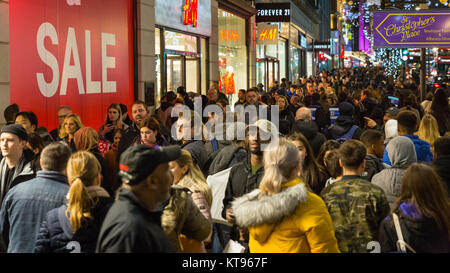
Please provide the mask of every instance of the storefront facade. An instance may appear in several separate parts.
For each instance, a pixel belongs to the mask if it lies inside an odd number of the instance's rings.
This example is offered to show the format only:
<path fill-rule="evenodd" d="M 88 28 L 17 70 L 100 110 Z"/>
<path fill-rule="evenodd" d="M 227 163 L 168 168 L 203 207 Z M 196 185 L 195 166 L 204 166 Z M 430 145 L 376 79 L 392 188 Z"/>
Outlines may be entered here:
<path fill-rule="evenodd" d="M 262 83 L 267 91 L 273 84 L 276 81 L 280 82 L 280 79 L 284 78 L 288 75 L 287 68 L 288 70 L 287 62 L 288 50 L 287 52 L 288 45 L 289 23 L 285 22 L 281 23 L 270 23 L 272 24 L 262 23 L 258 23 L 257 40 L 257 56 L 256 68 L 257 82 Z"/>
<path fill-rule="evenodd" d="M 187 92 L 200 93 L 207 88 L 208 76 L 209 41 L 211 34 L 211 2 L 207 1 L 185 0 L 187 1 L 173 0 L 155 0 L 155 60 L 156 64 L 155 68 L 156 78 L 156 103 L 160 100 L 161 95 L 170 91 L 176 92 L 178 87 L 182 86 L 185 87 Z"/>
<path fill-rule="evenodd" d="M 271 3 L 257 1 L 256 6 L 258 13 L 256 17 L 257 26 L 257 64 L 256 71 L 258 83 L 262 83 L 267 91 L 276 82 L 280 83 L 281 79 L 285 78 L 289 81 L 294 82 L 301 77 L 310 76 L 316 71 L 312 64 L 314 61 L 313 55 L 308 53 L 309 46 L 312 47 L 318 31 L 317 24 L 308 16 L 293 2 L 281 2 L 275 1 Z M 277 40 L 272 40 L 268 43 L 266 40 L 262 41 L 260 37 L 264 37 L 268 25 L 271 26 L 278 26 Z"/>

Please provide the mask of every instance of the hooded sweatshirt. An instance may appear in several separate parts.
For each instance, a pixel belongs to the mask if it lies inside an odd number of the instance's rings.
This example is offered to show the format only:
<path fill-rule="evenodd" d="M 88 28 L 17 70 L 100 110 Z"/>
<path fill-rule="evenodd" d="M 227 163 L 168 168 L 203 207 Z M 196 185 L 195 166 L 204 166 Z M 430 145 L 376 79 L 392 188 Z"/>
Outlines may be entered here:
<path fill-rule="evenodd" d="M 388 142 L 395 137 L 398 136 L 398 125 L 397 120 L 391 119 L 392 120 L 388 120 L 385 125 L 385 130 L 386 142 Z"/>
<path fill-rule="evenodd" d="M 420 162 L 428 163 L 432 161 L 433 157 L 433 155 L 430 148 L 431 146 L 429 142 L 419 139 L 419 137 L 415 135 L 402 135 L 412 140 L 413 144 L 414 144 L 416 153 L 417 161 Z M 392 166 L 393 163 L 391 162 L 387 152 L 387 149 L 385 149 L 384 155 L 382 159 L 382 162 L 388 165 Z M 384 144 L 387 146 L 388 144 L 389 143 Z"/>
<path fill-rule="evenodd" d="M 408 137 L 402 136 L 397 136 L 389 142 L 386 148 L 389 158 L 392 163 L 391 167 L 383 170 L 379 173 L 373 176 L 372 183 L 382 188 L 385 193 L 390 206 L 391 208 L 396 198 L 401 194 L 401 183 L 406 170 L 409 166 L 417 161 L 417 159 L 414 144 Z"/>
<path fill-rule="evenodd" d="M 356 123 L 353 117 L 355 113 L 354 107 L 351 103 L 343 102 L 339 104 L 339 110 L 340 116 L 336 119 L 336 123 L 330 126 L 329 131 L 329 139 L 336 139 L 346 134 Z M 362 133 L 362 129 L 358 127 L 355 131 L 351 137 L 351 139 L 359 139 Z"/>
<path fill-rule="evenodd" d="M 309 122 L 300 120 L 298 120 L 294 122 L 293 131 L 302 133 L 307 139 L 313 150 L 315 156 L 317 157 L 321 146 L 328 139 L 323 134 L 318 131 L 318 129 L 317 125 L 313 122 Z"/>

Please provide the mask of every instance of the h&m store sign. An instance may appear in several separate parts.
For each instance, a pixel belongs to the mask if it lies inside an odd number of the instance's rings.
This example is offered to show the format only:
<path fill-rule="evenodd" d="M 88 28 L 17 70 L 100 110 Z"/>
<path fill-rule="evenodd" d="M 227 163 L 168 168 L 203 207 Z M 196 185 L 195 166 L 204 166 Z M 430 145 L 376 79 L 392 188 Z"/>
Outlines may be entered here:
<path fill-rule="evenodd" d="M 290 13 L 291 15 L 290 3 L 256 3 L 257 14 L 256 17 L 256 23 L 261 22 L 290 22 L 291 18 Z"/>
<path fill-rule="evenodd" d="M 275 24 L 276 25 L 272 25 L 261 23 L 257 25 L 257 43 L 260 44 L 278 44 L 279 36 L 279 26 Z"/>
<path fill-rule="evenodd" d="M 17 103 L 23 110 L 36 112 L 40 125 L 46 126 L 49 130 L 58 126 L 57 110 L 60 105 L 67 105 L 80 116 L 84 125 L 96 128 L 104 121 L 107 107 L 112 103 L 122 103 L 130 105 L 134 99 L 133 42 L 133 10 L 132 1 L 124 0 L 99 0 L 95 1 L 81 0 L 33 0 L 32 4 L 27 0 L 10 1 L 10 71 L 11 103 Z"/>

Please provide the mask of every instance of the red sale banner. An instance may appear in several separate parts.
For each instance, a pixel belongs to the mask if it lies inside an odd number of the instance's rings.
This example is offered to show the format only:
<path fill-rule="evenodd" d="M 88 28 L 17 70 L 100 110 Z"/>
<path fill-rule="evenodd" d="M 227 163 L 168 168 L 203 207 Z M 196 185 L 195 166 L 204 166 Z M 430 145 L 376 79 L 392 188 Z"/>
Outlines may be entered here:
<path fill-rule="evenodd" d="M 10 73 L 11 103 L 17 103 L 22 111 L 33 111 L 38 117 L 40 126 L 44 126 L 50 131 L 58 126 L 57 110 L 60 105 L 67 105 L 80 116 L 84 125 L 97 129 L 105 120 L 107 107 L 112 103 L 122 103 L 130 107 L 134 97 L 133 44 L 133 0 L 15 0 L 10 2 Z"/>

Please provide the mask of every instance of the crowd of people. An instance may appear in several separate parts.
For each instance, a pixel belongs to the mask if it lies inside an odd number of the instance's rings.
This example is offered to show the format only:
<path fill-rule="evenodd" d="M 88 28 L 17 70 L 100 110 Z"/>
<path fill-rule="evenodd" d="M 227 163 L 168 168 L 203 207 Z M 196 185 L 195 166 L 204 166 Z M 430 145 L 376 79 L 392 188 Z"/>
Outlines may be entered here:
<path fill-rule="evenodd" d="M 385 75 L 382 67 L 365 68 L 339 69 L 291 82 L 283 79 L 266 88 L 261 84 L 253 88 L 239 90 L 237 101 L 231 106 L 227 96 L 213 83 L 205 95 L 189 93 L 182 87 L 165 94 L 153 115 L 144 101 L 136 100 L 130 107 L 131 119 L 125 104 L 113 103 L 106 109 L 105 120 L 98 129 L 84 126 L 80 117 L 67 105 L 60 106 L 57 112 L 59 126 L 50 132 L 39 124 L 36 115 L 30 111 L 21 111 L 15 103 L 4 110 L 6 124 L 0 131 L 1 160 L 0 165 L 0 251 L 9 253 L 94 252 L 160 252 L 215 253 L 230 251 L 230 243 L 239 244 L 242 252 L 259 253 L 362 253 L 371 251 L 370 244 L 378 243 L 382 252 L 450 252 L 450 123 L 449 90 L 444 88 L 425 90 L 423 102 L 414 81 L 395 80 Z M 217 113 L 200 114 L 195 111 L 195 101 L 201 101 L 202 110 L 209 105 L 218 105 L 224 113 L 239 107 L 257 106 L 256 121 L 247 116 L 242 120 L 217 119 Z M 176 106 L 186 106 L 189 111 L 173 116 Z M 215 128 L 212 133 L 204 128 L 211 122 Z M 267 109 L 269 113 L 263 116 L 262 109 Z"/>

